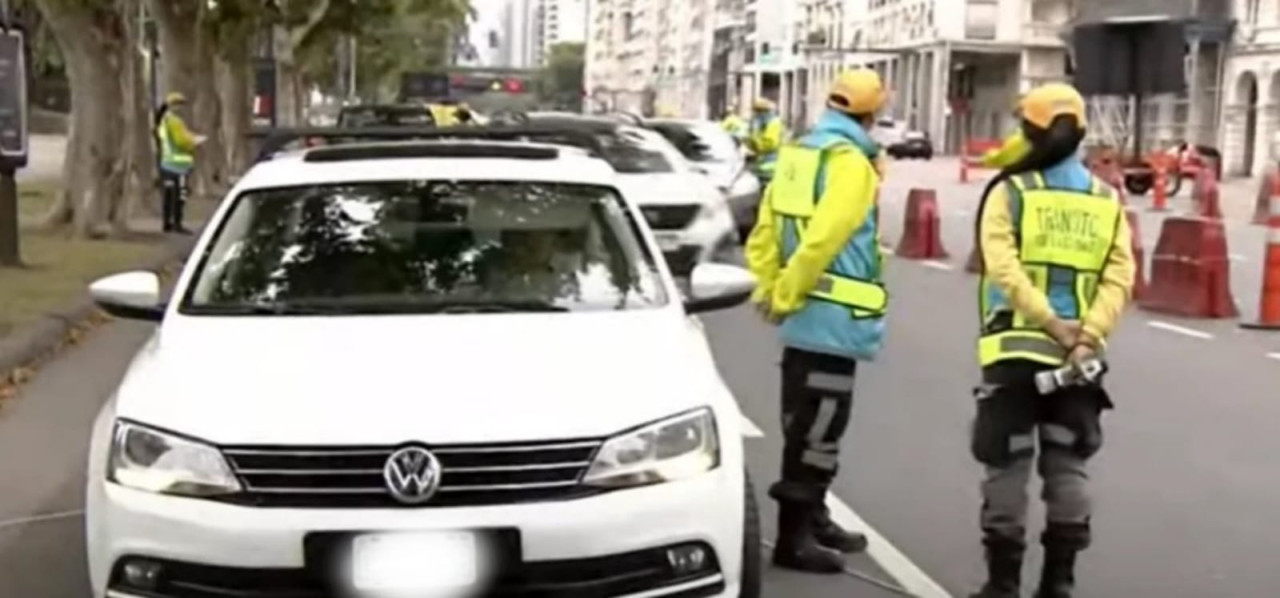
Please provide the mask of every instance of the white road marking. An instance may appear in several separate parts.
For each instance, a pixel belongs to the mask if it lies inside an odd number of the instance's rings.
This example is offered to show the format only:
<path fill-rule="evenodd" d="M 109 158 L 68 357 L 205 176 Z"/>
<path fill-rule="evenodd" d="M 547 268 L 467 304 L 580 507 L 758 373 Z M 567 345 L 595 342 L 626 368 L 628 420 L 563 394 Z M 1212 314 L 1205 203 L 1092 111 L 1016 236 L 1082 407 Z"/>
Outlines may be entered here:
<path fill-rule="evenodd" d="M 877 564 L 909 593 L 917 598 L 953 598 L 951 595 L 849 507 L 833 494 L 828 493 L 825 501 L 830 511 L 831 518 L 843 527 L 863 533 L 868 541 L 867 553 Z M 760 437 L 765 436 L 753 422 L 743 414 L 741 419 L 745 437 L 753 437 L 752 430 Z"/>
<path fill-rule="evenodd" d="M 1195 338 L 1208 340 L 1214 338 L 1213 334 L 1194 329 L 1176 325 L 1160 321 L 1147 321 L 1150 327 L 1164 330 Z"/>
<path fill-rule="evenodd" d="M 1272 352 L 1274 353 L 1269 353 L 1268 352 L 1267 357 L 1272 358 L 1270 359 L 1280 360 L 1280 352 Z"/>
<path fill-rule="evenodd" d="M 1232 253 L 1228 256 L 1231 261 L 1242 262 L 1247 261 L 1247 257 L 1241 254 L 1236 253 Z"/>
<path fill-rule="evenodd" d="M 942 262 L 934 260 L 927 260 L 920 263 L 923 265 L 932 268 L 945 271 L 950 271 L 954 269 L 952 265 Z"/>
<path fill-rule="evenodd" d="M 958 208 L 954 210 L 955 214 L 962 216 L 967 216 L 973 213 L 969 210 L 964 208 Z"/>
<path fill-rule="evenodd" d="M 872 527 L 836 496 L 828 493 L 826 500 L 832 519 L 843 527 L 863 533 L 868 541 L 867 553 L 882 569 L 896 580 L 910 594 L 919 598 L 954 598 L 950 594 Z"/>
<path fill-rule="evenodd" d="M 84 510 L 75 510 L 39 515 L 35 515 L 4 520 L 0 520 L 0 530 L 7 528 L 48 521 L 60 520 L 80 516 L 84 514 Z"/>

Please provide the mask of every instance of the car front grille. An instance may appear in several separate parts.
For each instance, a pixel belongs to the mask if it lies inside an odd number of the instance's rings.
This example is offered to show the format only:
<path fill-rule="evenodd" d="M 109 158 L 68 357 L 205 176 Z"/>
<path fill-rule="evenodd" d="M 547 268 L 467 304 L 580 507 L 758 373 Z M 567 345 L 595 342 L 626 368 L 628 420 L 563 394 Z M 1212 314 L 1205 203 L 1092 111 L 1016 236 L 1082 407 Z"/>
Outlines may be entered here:
<path fill-rule="evenodd" d="M 694 219 L 700 210 L 700 206 L 696 204 L 688 205 L 646 205 L 641 207 L 641 211 L 651 228 L 658 230 L 681 230 L 687 227 Z"/>
<path fill-rule="evenodd" d="M 726 586 L 717 556 L 709 544 L 695 543 L 706 551 L 709 558 L 701 571 L 685 575 L 674 571 L 666 556 L 666 547 L 597 557 L 566 560 L 513 562 L 502 566 L 491 586 L 477 593 L 477 598 L 599 598 L 643 593 L 664 598 L 698 598 L 721 594 Z M 324 559 L 311 560 L 305 568 L 238 568 L 130 556 L 116 561 L 109 584 L 111 590 L 130 597 L 165 598 L 337 598 L 351 594 L 337 589 L 333 578 L 337 568 L 323 568 Z M 161 568 L 158 587 L 141 590 L 133 588 L 123 571 L 128 561 L 142 561 L 153 563 Z"/>
<path fill-rule="evenodd" d="M 384 480 L 384 465 L 397 447 L 280 447 L 236 446 L 222 449 L 233 470 L 243 483 L 244 492 L 225 498 L 230 501 L 265 507 L 358 508 L 407 507 L 390 496 Z M 453 445 L 428 448 L 441 463 L 441 481 L 437 494 L 424 504 L 410 506 L 420 508 L 485 505 L 569 499 L 592 494 L 594 489 L 579 484 L 602 441 L 594 439 L 554 442 L 482 445 Z"/>

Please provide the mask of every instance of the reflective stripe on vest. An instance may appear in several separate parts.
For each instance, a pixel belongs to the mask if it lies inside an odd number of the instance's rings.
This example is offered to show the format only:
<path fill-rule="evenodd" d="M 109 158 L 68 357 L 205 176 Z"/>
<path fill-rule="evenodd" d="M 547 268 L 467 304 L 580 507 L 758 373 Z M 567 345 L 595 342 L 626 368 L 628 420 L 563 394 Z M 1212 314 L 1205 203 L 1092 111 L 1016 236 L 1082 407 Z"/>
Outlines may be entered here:
<path fill-rule="evenodd" d="M 170 135 L 169 126 L 169 119 L 174 117 L 170 115 L 165 115 L 162 119 L 160 125 L 157 130 L 161 152 L 161 160 L 162 164 L 183 167 L 192 165 L 194 161 L 194 155 L 179 150 Z"/>
<path fill-rule="evenodd" d="M 795 145 L 785 145 L 780 151 L 776 164 L 780 166 L 776 171 L 769 196 L 771 209 L 779 220 L 778 243 L 783 244 L 786 221 L 794 224 L 798 240 L 802 239 L 805 225 L 814 212 L 817 200 L 816 191 L 823 150 Z M 808 296 L 814 299 L 831 302 L 851 308 L 853 318 L 881 317 L 887 312 L 888 293 L 882 284 L 874 281 L 859 279 L 828 272 L 823 275 Z M 780 253 L 785 254 L 785 247 L 779 246 Z"/>
<path fill-rule="evenodd" d="M 1011 202 L 1019 202 L 1015 231 L 1022 268 L 1034 285 L 1050 297 L 1055 290 L 1067 289 L 1072 299 L 1072 313 L 1058 313 L 1059 318 L 1081 319 L 1093 303 L 1101 275 L 1109 255 L 1123 211 L 1112 190 L 1092 177 L 1090 192 L 1048 188 L 1041 173 L 1025 173 L 1012 178 L 1007 188 Z M 984 367 L 999 361 L 1023 359 L 1054 366 L 1062 364 L 1067 351 L 1044 331 L 1028 323 L 1023 315 L 1006 306 L 990 306 L 991 281 L 984 276 L 981 282 L 980 308 L 984 333 L 979 343 L 979 361 Z"/>

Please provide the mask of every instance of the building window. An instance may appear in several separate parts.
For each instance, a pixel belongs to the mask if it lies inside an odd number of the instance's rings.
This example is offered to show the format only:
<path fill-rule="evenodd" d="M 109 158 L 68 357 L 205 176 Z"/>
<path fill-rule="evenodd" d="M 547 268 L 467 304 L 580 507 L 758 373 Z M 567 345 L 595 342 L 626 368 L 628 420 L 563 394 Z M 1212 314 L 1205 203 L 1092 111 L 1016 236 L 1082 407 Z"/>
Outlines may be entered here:
<path fill-rule="evenodd" d="M 1260 10 L 1260 0 L 1245 0 L 1245 21 L 1251 23 L 1257 23 Z"/>

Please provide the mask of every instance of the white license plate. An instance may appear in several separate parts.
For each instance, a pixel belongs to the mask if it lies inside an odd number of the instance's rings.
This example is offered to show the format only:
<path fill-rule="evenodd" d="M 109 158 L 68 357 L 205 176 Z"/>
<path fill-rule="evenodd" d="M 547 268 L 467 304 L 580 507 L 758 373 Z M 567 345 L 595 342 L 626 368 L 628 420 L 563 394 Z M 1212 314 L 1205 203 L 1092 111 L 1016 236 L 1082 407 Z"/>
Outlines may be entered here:
<path fill-rule="evenodd" d="M 478 564 L 479 546 L 474 533 L 463 531 L 444 531 L 440 532 L 368 534 L 354 537 L 352 556 L 352 579 L 355 589 L 360 592 L 410 592 L 416 595 L 426 592 L 455 590 L 476 584 L 479 577 Z"/>
<path fill-rule="evenodd" d="M 679 249 L 681 240 L 678 235 L 672 234 L 657 234 L 656 237 L 659 247 L 663 251 L 673 251 Z"/>

